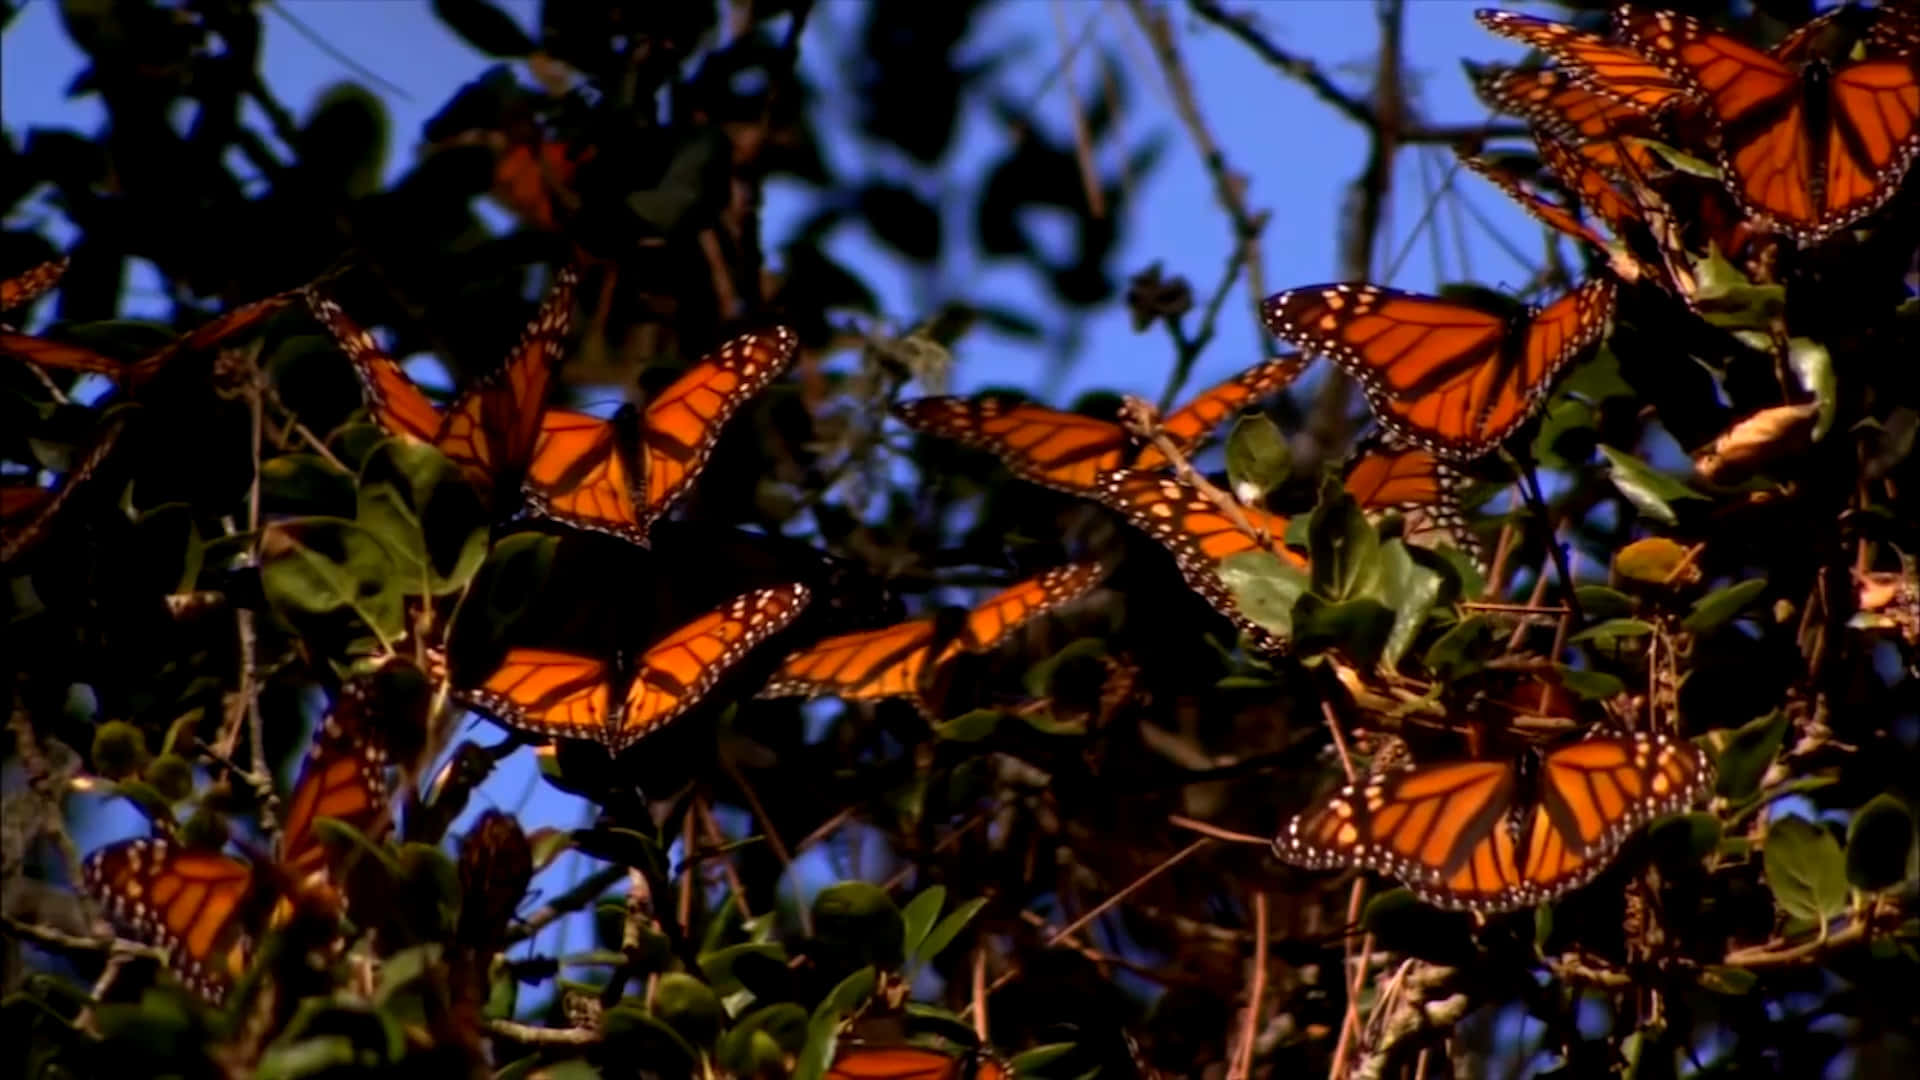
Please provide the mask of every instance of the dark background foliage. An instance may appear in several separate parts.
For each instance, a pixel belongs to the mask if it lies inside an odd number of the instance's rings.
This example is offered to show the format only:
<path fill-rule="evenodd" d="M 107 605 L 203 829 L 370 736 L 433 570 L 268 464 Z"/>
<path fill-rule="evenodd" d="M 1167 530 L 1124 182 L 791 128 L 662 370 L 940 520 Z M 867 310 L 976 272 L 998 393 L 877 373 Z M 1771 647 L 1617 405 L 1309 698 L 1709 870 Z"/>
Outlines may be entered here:
<path fill-rule="evenodd" d="M 387 120 L 378 91 L 345 85 L 301 114 L 274 99 L 259 71 L 260 9 L 244 3 L 62 4 L 63 27 L 88 58 L 70 88 L 105 105 L 101 130 L 6 129 L 0 271 L 10 275 L 63 252 L 19 210 L 49 208 L 72 227 L 71 266 L 33 328 L 129 363 L 231 308 L 317 279 L 399 356 L 430 351 L 461 381 L 496 365 L 560 263 L 589 268 L 561 401 L 617 388 L 636 401 L 736 331 L 783 322 L 804 342 L 795 371 L 745 408 L 701 480 L 649 549 L 523 520 L 486 530 L 430 470 L 382 473 L 351 368 L 299 303 L 80 405 L 71 375 L 5 363 L 0 453 L 15 471 L 66 472 L 109 436 L 115 449 L 7 573 L 10 734 L 6 827 L 6 1053 L 36 1075 L 93 1075 L 136 1059 L 170 1074 L 412 1067 L 650 1075 L 819 1072 L 840 1019 L 858 1012 L 868 1039 L 933 1034 L 967 1046 L 984 1007 L 992 1045 L 1034 1076 L 1216 1075 L 1252 1040 L 1250 1068 L 1275 1076 L 1353 1065 L 1411 1075 L 1445 1053 L 1465 1071 L 1895 1075 L 1916 1060 L 1911 806 L 1916 768 L 1912 535 L 1912 217 L 1788 284 L 1792 330 L 1829 360 L 1827 438 L 1737 485 L 1697 481 L 1682 457 L 1782 392 L 1764 355 L 1646 289 L 1628 295 L 1610 343 L 1568 380 L 1525 447 L 1549 479 L 1546 520 L 1519 507 L 1498 461 L 1479 468 L 1477 532 L 1503 553 L 1488 597 L 1562 604 L 1547 544 L 1571 544 L 1582 628 L 1457 607 L 1483 587 L 1475 567 L 1380 536 L 1320 482 L 1350 446 L 1358 400 L 1337 377 L 1268 404 L 1294 450 L 1271 497 L 1317 556 L 1289 659 L 1252 658 L 1152 544 L 1094 505 L 1018 482 L 987 456 L 881 424 L 887 403 L 939 386 L 970 334 L 988 328 L 1057 358 L 1090 313 L 1126 304 L 1164 353 L 1174 398 L 1244 270 L 1257 274 L 1260 228 L 1218 152 L 1207 160 L 1243 246 L 1218 284 L 1114 262 L 1162 146 L 1113 122 L 1151 73 L 1093 49 L 1069 134 L 988 77 L 1028 57 L 977 52 L 968 33 L 994 4 L 873 4 L 832 51 L 837 83 L 816 86 L 796 66 L 809 2 L 542 4 L 539 41 L 483 0 L 436 0 L 445 30 L 500 61 L 397 143 L 422 149 L 397 183 L 381 184 Z M 418 783 L 379 882 L 345 887 L 383 900 L 368 971 L 347 963 L 256 1017 L 202 1011 L 109 943 L 74 900 L 70 823 L 115 790 L 195 833 L 262 841 L 256 774 L 285 788 L 319 705 L 366 656 L 445 643 L 455 684 L 481 679 L 509 643 L 630 651 L 748 588 L 804 581 L 819 599 L 688 716 L 617 763 L 592 746 L 538 751 L 392 703 L 390 737 L 405 780 Z M 1381 888 L 1363 911 L 1351 876 L 1289 869 L 1262 848 L 1200 839 L 1171 816 L 1265 837 L 1340 775 L 1327 724 L 1403 738 L 1417 756 L 1460 754 L 1468 722 L 1546 729 L 1677 713 L 1720 762 L 1713 809 L 1664 821 L 1591 885 L 1539 911 L 1477 921 Z M 935 710 L 751 700 L 779 655 L 825 634 L 884 623 L 1088 555 L 1119 567 L 1099 591 L 951 677 Z M 1340 212 L 1348 277 L 1367 276 L 1396 148 L 1459 137 L 1407 114 L 1389 2 L 1381 53 L 1353 105 L 1372 154 Z M 542 798 L 580 800 L 582 829 L 534 832 L 525 859 L 580 859 L 586 884 L 571 894 L 503 895 L 518 831 L 461 811 L 517 797 L 486 785 L 495 758 L 541 754 Z M 318 519 L 356 517 L 376 482 L 394 485 L 443 588 L 427 587 Z M 133 259 L 153 265 L 174 304 L 170 327 L 119 319 Z M 812 210 L 791 237 L 766 237 L 758 213 L 770 177 L 808 185 Z M 1021 306 L 973 297 L 965 267 L 1024 264 L 1040 284 Z M 975 169 L 953 154 L 963 110 L 986 106 L 1011 136 Z M 1247 30 L 1212 4 L 1131 9 L 1155 44 L 1187 18 Z M 827 249 L 836 231 L 860 226 L 885 249 L 873 265 L 843 266 Z M 343 567 L 353 585 L 333 601 L 287 578 L 310 566 Z M 920 311 L 879 311 L 871 281 L 911 276 Z M 1808 4 L 1766 4 L 1742 25 L 1763 36 L 1804 20 Z M 839 884 L 799 904 L 808 851 L 826 851 Z M 516 228 L 490 230 L 474 207 L 489 196 L 515 213 Z M 466 949 L 481 956 L 478 1001 L 459 986 Z M 572 913 L 573 938 L 531 933 Z M 829 166 L 826 138 L 864 150 Z M 513 964 L 484 964 L 503 935 Z M 1038 234 L 1065 220 L 1065 250 Z"/>

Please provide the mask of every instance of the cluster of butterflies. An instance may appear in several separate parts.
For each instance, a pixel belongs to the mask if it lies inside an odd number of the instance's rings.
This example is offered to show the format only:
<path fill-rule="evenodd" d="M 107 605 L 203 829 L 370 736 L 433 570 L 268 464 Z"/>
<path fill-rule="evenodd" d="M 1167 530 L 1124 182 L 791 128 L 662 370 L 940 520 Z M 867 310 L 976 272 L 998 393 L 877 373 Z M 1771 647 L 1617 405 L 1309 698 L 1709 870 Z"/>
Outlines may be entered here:
<path fill-rule="evenodd" d="M 1521 14 L 1480 12 L 1486 26 L 1539 48 L 1551 66 L 1475 70 L 1476 88 L 1493 105 L 1530 121 L 1542 162 L 1575 201 L 1556 202 L 1528 176 L 1484 157 L 1470 161 L 1552 225 L 1608 251 L 1609 268 L 1542 307 L 1512 314 L 1357 282 L 1285 290 L 1263 305 L 1269 330 L 1301 349 L 1212 386 L 1143 434 L 1120 422 L 994 397 L 930 397 L 894 409 L 908 427 L 992 452 L 1020 479 L 1102 503 L 1167 548 L 1187 583 L 1268 652 L 1287 644 L 1240 611 L 1220 571 L 1225 558 L 1261 549 L 1300 567 L 1307 561 L 1284 544 L 1288 520 L 1261 507 L 1225 504 L 1179 467 L 1231 415 L 1289 387 L 1320 354 L 1360 381 L 1384 433 L 1363 442 L 1345 469 L 1345 487 L 1366 511 L 1420 513 L 1469 553 L 1477 549 L 1459 503 L 1463 466 L 1493 451 L 1533 416 L 1562 370 L 1608 333 L 1620 280 L 1651 280 L 1688 299 L 1695 250 L 1745 257 L 1781 237 L 1811 247 L 1880 210 L 1900 187 L 1920 144 L 1920 3 L 1891 0 L 1869 9 L 1837 8 L 1763 51 L 1678 14 L 1620 8 L 1612 37 Z M 1471 760 L 1398 766 L 1317 798 L 1285 827 L 1273 846 L 1283 859 L 1312 868 L 1369 868 L 1396 877 L 1434 904 L 1492 913 L 1544 902 L 1591 879 L 1646 820 L 1696 802 L 1712 784 L 1713 764 L 1699 747 L 1660 734 L 1597 734 L 1510 761 Z M 798 342 L 786 329 L 741 336 L 702 359 L 643 410 L 606 420 L 547 406 L 546 396 L 570 323 L 574 274 L 563 270 L 506 366 L 444 407 L 436 406 L 337 304 L 310 290 L 307 300 L 360 372 L 371 412 L 386 431 L 439 447 L 503 515 L 519 509 L 638 542 L 696 479 L 729 417 L 791 364 Z M 631 661 L 520 647 L 459 699 L 499 722 L 540 737 L 596 741 L 617 754 L 696 705 L 740 658 L 791 623 L 811 598 L 798 583 L 750 591 L 670 633 Z M 1092 560 L 1056 567 L 1007 588 L 971 609 L 825 638 L 787 654 L 758 695 L 910 700 L 934 710 L 940 681 L 962 654 L 992 651 L 1024 624 L 1086 595 L 1108 570 Z M 151 838 L 110 847 L 88 860 L 88 885 L 131 930 L 166 944 L 191 982 L 220 986 L 245 960 L 263 903 L 245 862 Z M 309 823 L 315 813 L 372 823 L 385 809 L 377 749 L 337 708 L 296 786 L 278 860 L 296 879 L 317 857 Z M 1694 185 L 1652 147 L 1656 141 L 1718 160 L 1721 188 Z M 850 1047 L 834 1075 L 894 1076 L 905 1052 L 891 1047 L 868 1059 Z M 948 1055 L 931 1055 L 905 1072 L 943 1077 L 978 1069 Z M 0 301 L 11 307 L 50 285 L 31 276 L 6 283 Z M 51 361 L 129 379 L 143 366 L 105 368 Z M 38 347 L 9 334 L 0 346 L 22 355 Z M 1612 241 L 1584 222 L 1582 205 L 1608 225 Z"/>

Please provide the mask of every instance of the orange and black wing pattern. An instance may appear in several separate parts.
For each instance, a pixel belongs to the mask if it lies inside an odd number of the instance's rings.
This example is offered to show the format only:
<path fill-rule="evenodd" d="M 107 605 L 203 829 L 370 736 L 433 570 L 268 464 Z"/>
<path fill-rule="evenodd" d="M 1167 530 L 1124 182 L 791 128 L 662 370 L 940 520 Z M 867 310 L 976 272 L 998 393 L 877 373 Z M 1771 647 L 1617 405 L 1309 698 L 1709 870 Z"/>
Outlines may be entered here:
<path fill-rule="evenodd" d="M 967 1058 L 907 1044 L 879 1045 L 843 1040 L 826 1072 L 827 1080 L 966 1080 Z"/>
<path fill-rule="evenodd" d="M 1307 560 L 1284 545 L 1288 519 L 1256 509 L 1241 508 L 1241 515 L 1250 527 L 1265 532 L 1265 539 L 1250 533 L 1192 485 L 1171 476 L 1135 470 L 1118 470 L 1104 478 L 1098 499 L 1169 550 L 1188 585 L 1250 635 L 1256 647 L 1266 651 L 1284 650 L 1286 643 L 1243 614 L 1219 572 L 1223 560 L 1246 551 L 1265 550 L 1302 569 Z"/>
<path fill-rule="evenodd" d="M 667 512 L 682 493 L 693 483 L 713 451 L 724 425 L 736 411 L 784 372 L 798 352 L 798 336 L 788 328 L 778 326 L 768 331 L 745 334 L 728 341 L 696 363 L 644 408 L 639 439 L 643 479 L 640 530 Z"/>
<path fill-rule="evenodd" d="M 859 631 L 829 637 L 789 654 L 757 696 L 762 698 L 835 696 L 845 700 L 876 700 L 905 696 L 918 700 L 931 667 L 932 648 L 937 636 L 936 619 L 928 616 L 873 630 Z"/>
<path fill-rule="evenodd" d="M 0 280 L 0 314 L 26 305 L 49 291 L 57 284 L 69 265 L 69 258 L 63 257 L 39 264 L 16 276 Z"/>
<path fill-rule="evenodd" d="M 1084 595 L 1104 578 L 1107 569 L 1100 562 L 1069 564 L 1054 568 L 1002 590 L 969 611 L 957 634 L 942 650 L 934 662 L 935 667 L 942 666 L 961 652 L 983 653 L 993 650 L 1023 625 Z"/>
<path fill-rule="evenodd" d="M 1716 130 L 1716 150 L 1728 189 L 1754 215 L 1805 242 L 1812 242 L 1873 212 L 1895 193 L 1920 149 L 1920 46 L 1904 40 L 1899 17 L 1887 22 L 1886 44 L 1868 35 L 1863 59 L 1831 65 L 1821 59 L 1790 63 L 1683 15 L 1621 8 L 1615 22 L 1627 40 L 1703 98 Z"/>
<path fill-rule="evenodd" d="M 632 421 L 623 417 L 607 420 L 569 410 L 547 409 L 541 418 L 541 427 L 522 487 L 531 512 L 578 527 L 606 533 L 644 544 L 647 534 L 641 511 L 645 494 L 641 491 L 630 439 L 624 437 L 622 428 Z"/>
<path fill-rule="evenodd" d="M 126 423 L 126 414 L 115 411 L 104 421 L 102 429 L 84 455 L 60 479 L 57 487 L 47 488 L 32 484 L 11 484 L 0 489 L 4 502 L 0 502 L 0 562 L 11 562 L 43 538 L 61 510 L 92 478 L 115 449 Z"/>
<path fill-rule="evenodd" d="M 1525 43 L 1552 58 L 1567 74 L 1585 87 L 1651 114 L 1686 98 L 1686 89 L 1671 73 L 1636 49 L 1564 23 L 1507 11 L 1481 9 L 1475 16 L 1491 32 Z"/>
<path fill-rule="evenodd" d="M 82 866 L 85 887 L 121 931 L 165 951 L 169 966 L 192 991 L 218 1004 L 246 968 L 252 948 L 254 873 L 248 862 L 217 852 L 186 848 L 167 838 L 141 838 L 111 845 L 90 855 Z"/>
<path fill-rule="evenodd" d="M 1537 188 L 1532 179 L 1509 162 L 1483 155 L 1469 155 L 1461 153 L 1458 158 L 1464 166 L 1497 186 L 1514 201 L 1538 220 L 1559 232 L 1603 249 L 1608 248 L 1608 238 L 1584 221 L 1578 213 L 1549 199 Z M 1539 143 L 1543 147 L 1551 143 L 1550 138 L 1542 136 Z"/>
<path fill-rule="evenodd" d="M 1016 403 L 990 396 L 975 398 L 940 396 L 901 402 L 892 411 L 906 426 L 996 454 L 1020 478 L 1049 488 L 1084 495 L 1094 490 L 1102 474 L 1125 465 L 1130 449 L 1128 434 L 1118 423 L 1025 402 Z"/>
<path fill-rule="evenodd" d="M 1646 174 L 1657 167 L 1651 152 L 1628 137 L 1656 137 L 1659 133 L 1652 116 L 1640 108 L 1588 89 L 1557 68 L 1487 68 L 1472 69 L 1471 76 L 1477 94 L 1488 106 L 1527 120 L 1535 131 L 1565 143 L 1596 168 L 1609 175 L 1618 174 L 1623 159 Z"/>
<path fill-rule="evenodd" d="M 1303 348 L 1320 351 L 1361 382 L 1378 419 L 1398 436 L 1452 460 L 1470 460 L 1490 451 L 1532 416 L 1562 369 L 1606 333 L 1612 317 L 1616 286 L 1610 278 L 1594 278 L 1543 308 L 1513 319 L 1436 297 L 1402 292 L 1365 283 L 1310 286 L 1278 294 L 1267 301 L 1262 310 L 1270 332 Z"/>
<path fill-rule="evenodd" d="M 1658 735 L 1590 737 L 1547 752 L 1530 784 L 1511 762 L 1464 761 L 1402 767 L 1346 786 L 1310 804 L 1275 840 L 1275 852 L 1285 861 L 1312 868 L 1363 867 L 1396 877 L 1427 902 L 1444 907 L 1494 912 L 1539 904 L 1584 883 L 1609 862 L 1634 829 L 1656 816 L 1683 808 L 1704 793 L 1711 782 L 1711 765 L 1697 748 Z"/>
<path fill-rule="evenodd" d="M 367 835 L 385 823 L 390 793 L 386 775 L 388 759 L 370 699 L 370 679 L 358 679 L 347 682 L 333 705 L 321 719 L 284 812 L 279 859 L 282 867 L 297 884 L 326 871 L 326 852 L 313 828 L 314 819 L 322 816 L 336 819 Z"/>
<path fill-rule="evenodd" d="M 790 624 L 803 610 L 812 595 L 806 586 L 796 583 L 749 592 L 681 627 L 647 649 L 632 674 L 621 714 L 602 740 L 615 755 L 676 718 L 703 699 L 725 672 L 765 639 Z"/>
<path fill-rule="evenodd" d="M 612 670 L 607 661 L 563 651 L 541 648 L 514 647 L 508 650 L 500 666 L 478 687 L 456 693 L 460 701 L 504 724 L 539 736 L 604 741 L 609 737 Z"/>
<path fill-rule="evenodd" d="M 1295 354 L 1268 360 L 1204 391 L 1162 419 L 1159 430 L 1184 454 L 1189 454 L 1209 437 L 1223 421 L 1248 405 L 1277 393 L 1295 381 L 1307 367 L 1310 358 Z M 1165 468 L 1170 464 L 1155 446 L 1147 445 L 1131 464 L 1135 469 Z"/>
<path fill-rule="evenodd" d="M 1430 528 L 1444 530 L 1461 550 L 1480 562 L 1484 554 L 1477 536 L 1472 533 L 1461 507 L 1460 496 L 1467 479 L 1448 462 L 1422 447 L 1399 445 L 1388 438 L 1364 440 L 1347 467 L 1344 488 L 1369 516 L 1391 511 L 1420 514 Z"/>

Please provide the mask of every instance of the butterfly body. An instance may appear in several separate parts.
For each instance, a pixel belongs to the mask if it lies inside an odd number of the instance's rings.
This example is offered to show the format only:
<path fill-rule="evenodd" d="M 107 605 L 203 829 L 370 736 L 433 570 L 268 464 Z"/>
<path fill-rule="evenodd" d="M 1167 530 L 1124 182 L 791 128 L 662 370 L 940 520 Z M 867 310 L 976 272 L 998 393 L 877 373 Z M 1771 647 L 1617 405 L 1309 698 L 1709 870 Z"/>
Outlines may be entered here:
<path fill-rule="evenodd" d="M 1610 862 L 1632 832 L 1654 817 L 1685 808 L 1707 791 L 1714 777 L 1711 763 L 1698 748 L 1659 735 L 1601 735 L 1566 744 L 1523 761 L 1467 761 L 1404 766 L 1348 785 L 1308 806 L 1274 841 L 1278 857 L 1308 868 L 1363 867 L 1397 877 L 1423 900 L 1444 907 L 1495 912 L 1541 903 L 1587 882 Z"/>
<path fill-rule="evenodd" d="M 637 657 L 608 660 L 552 649 L 514 647 L 481 686 L 459 693 L 460 700 L 506 724 L 541 736 L 598 741 L 616 756 L 696 705 L 728 670 L 761 641 L 788 625 L 808 603 L 812 592 L 798 583 L 748 592 L 674 630 Z"/>

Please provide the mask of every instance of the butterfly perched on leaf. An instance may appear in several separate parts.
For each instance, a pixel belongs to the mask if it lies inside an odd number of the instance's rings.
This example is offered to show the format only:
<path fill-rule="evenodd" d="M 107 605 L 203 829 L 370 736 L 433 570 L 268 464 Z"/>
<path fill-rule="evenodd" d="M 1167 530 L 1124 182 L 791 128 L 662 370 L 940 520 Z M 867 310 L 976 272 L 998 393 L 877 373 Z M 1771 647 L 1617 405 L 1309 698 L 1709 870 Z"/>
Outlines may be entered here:
<path fill-rule="evenodd" d="M 1542 308 L 1500 313 L 1442 298 L 1398 291 L 1367 283 L 1312 285 L 1276 294 L 1264 303 L 1262 313 L 1269 332 L 1305 349 L 1322 352 L 1361 383 L 1378 420 L 1398 436 L 1452 460 L 1471 460 L 1492 450 L 1533 415 L 1562 369 L 1607 333 L 1614 309 L 1617 286 L 1610 278 L 1591 279 Z"/>
<path fill-rule="evenodd" d="M 1099 502 L 1121 514 L 1133 525 L 1157 541 L 1170 552 L 1188 585 L 1250 636 L 1256 650 L 1281 651 L 1288 643 L 1243 613 L 1221 574 L 1221 563 L 1232 556 L 1251 551 L 1267 551 L 1298 568 L 1306 568 L 1306 559 L 1284 545 L 1289 519 L 1254 508 L 1240 507 L 1238 512 L 1245 526 L 1193 485 L 1174 476 L 1122 468 L 1104 476 L 1098 495 Z"/>
<path fill-rule="evenodd" d="M 1373 517 L 1392 510 L 1420 516 L 1425 530 L 1440 530 L 1465 554 L 1484 566 L 1484 550 L 1463 514 L 1460 496 L 1468 479 L 1451 464 L 1424 448 L 1400 444 L 1389 437 L 1379 436 L 1363 439 L 1351 456 L 1345 470 L 1344 487 L 1362 511 Z"/>
<path fill-rule="evenodd" d="M 361 379 L 367 406 L 377 424 L 390 434 L 424 442 L 441 450 L 484 498 L 495 505 L 507 493 L 516 492 L 532 461 L 552 373 L 561 361 L 563 341 L 570 329 L 577 270 L 566 266 L 555 277 L 553 285 L 502 368 L 466 389 L 445 411 L 433 403 L 378 344 L 332 300 L 313 288 L 305 291 L 310 309 L 354 364 Z"/>
<path fill-rule="evenodd" d="M 645 543 L 651 524 L 666 513 L 699 476 L 730 417 L 789 367 L 798 351 L 798 336 L 784 326 L 733 338 L 699 360 L 636 415 L 629 408 L 609 421 L 563 409 L 548 409 L 543 415 L 522 486 L 530 509 L 541 516 Z"/>
<path fill-rule="evenodd" d="M 1559 746 L 1517 761 L 1467 760 L 1398 767 L 1350 784 L 1316 800 L 1292 820 L 1274 842 L 1276 854 L 1285 861 L 1310 868 L 1360 867 L 1397 877 L 1420 898 L 1437 906 L 1490 913 L 1539 904 L 1586 883 L 1610 862 L 1634 830 L 1656 816 L 1684 809 L 1708 791 L 1715 772 L 1707 755 L 1696 746 L 1655 734 L 1599 735 Z"/>
<path fill-rule="evenodd" d="M 57 284 L 69 265 L 68 257 L 62 257 L 39 264 L 18 275 L 0 280 L 0 314 L 26 305 L 49 291 Z"/>
<path fill-rule="evenodd" d="M 1097 490 L 1101 475 L 1118 468 L 1159 469 L 1170 465 L 1156 445 L 1139 443 L 1117 422 L 991 397 L 967 398 L 942 395 L 896 404 L 894 414 L 910 427 L 995 453 L 1016 475 L 1031 482 L 1075 494 L 1090 495 Z M 1247 405 L 1278 392 L 1297 379 L 1306 366 L 1306 358 L 1291 356 L 1269 360 L 1212 387 L 1161 419 L 1159 430 L 1182 454 L 1190 454 L 1228 417 Z"/>
<path fill-rule="evenodd" d="M 385 822 L 388 809 L 387 760 L 368 678 L 349 682 L 321 721 L 292 792 L 283 805 L 280 837 L 270 868 L 219 851 L 191 848 L 170 837 L 149 837 L 112 844 L 90 855 L 83 865 L 84 886 L 123 932 L 166 951 L 169 966 L 191 990 L 218 1004 L 250 962 L 256 939 L 286 912 L 275 903 L 290 899 L 281 888 L 326 890 L 329 856 L 313 826 L 317 817 L 331 817 L 368 834 Z"/>
<path fill-rule="evenodd" d="M 119 361 L 79 345 L 0 329 L 0 354 L 38 366 L 105 376 L 128 390 L 138 390 L 166 369 L 177 357 L 207 350 L 259 324 L 294 302 L 298 292 L 287 291 L 238 307 L 174 339 L 166 345 L 132 362 Z"/>
<path fill-rule="evenodd" d="M 697 705 L 727 671 L 758 644 L 794 621 L 812 596 L 805 585 L 791 584 L 751 591 L 669 633 L 632 661 L 603 659 L 558 650 L 520 647 L 510 648 L 500 666 L 479 686 L 456 695 L 465 703 L 508 726 L 546 737 L 597 741 L 616 755 Z"/>
<path fill-rule="evenodd" d="M 947 665 L 964 653 L 985 653 L 994 649 L 1025 624 L 1084 595 L 1103 579 L 1107 569 L 1097 561 L 1062 565 L 1000 591 L 967 612 L 956 622 L 934 614 L 873 630 L 858 631 L 823 639 L 786 656 L 758 696 L 763 698 L 832 696 L 850 701 L 908 697 L 925 712 L 930 710 L 937 678 Z"/>
<path fill-rule="evenodd" d="M 853 1040 L 841 1040 L 825 1075 L 830 1080 L 1007 1080 L 1011 1070 L 996 1057 L 983 1050 L 955 1054 L 911 1044 L 879 1044 Z"/>
<path fill-rule="evenodd" d="M 1813 242 L 1874 212 L 1898 191 L 1920 147 L 1920 12 L 1911 5 L 1891 4 L 1872 9 L 1873 25 L 1856 44 L 1858 52 L 1834 60 L 1819 54 L 1812 34 L 1796 34 L 1771 54 L 1684 15 L 1621 7 L 1614 23 L 1626 42 L 1702 101 L 1714 127 L 1711 139 L 1728 190 L 1755 216 L 1804 242 Z"/>

